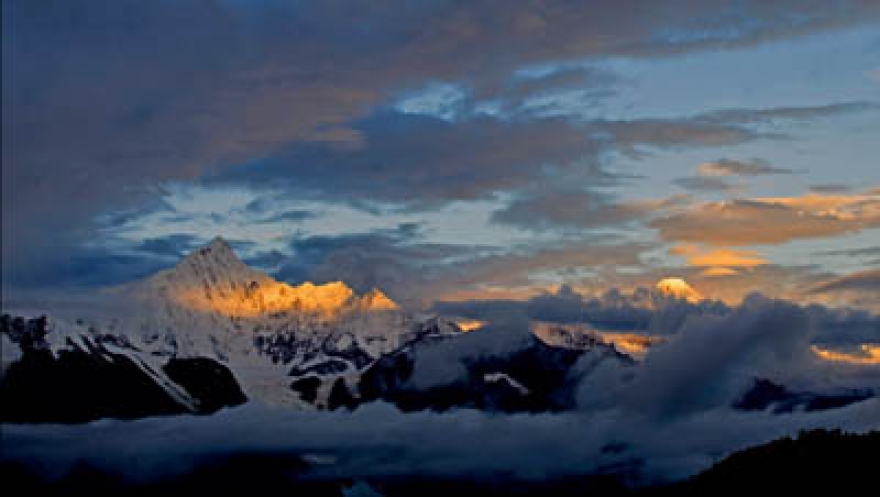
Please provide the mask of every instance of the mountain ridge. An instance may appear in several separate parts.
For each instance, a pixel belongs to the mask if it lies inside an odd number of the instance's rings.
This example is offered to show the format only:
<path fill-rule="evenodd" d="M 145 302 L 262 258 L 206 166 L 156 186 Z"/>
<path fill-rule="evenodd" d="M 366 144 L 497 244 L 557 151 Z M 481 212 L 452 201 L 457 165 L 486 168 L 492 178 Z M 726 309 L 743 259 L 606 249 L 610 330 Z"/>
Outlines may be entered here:
<path fill-rule="evenodd" d="M 364 311 L 395 311 L 400 309 L 397 303 L 393 301 L 378 288 L 373 288 L 362 296 L 357 295 L 348 285 L 341 281 L 334 281 L 323 284 L 304 282 L 296 286 L 276 280 L 270 276 L 247 266 L 238 258 L 228 242 L 216 236 L 209 244 L 191 252 L 172 268 L 160 272 L 144 280 L 130 285 L 128 290 L 142 298 L 165 299 L 182 307 L 198 311 L 214 312 L 231 317 L 252 317 L 285 311 L 314 313 L 330 317 L 340 313 Z"/>
<path fill-rule="evenodd" d="M 455 323 L 436 316 L 419 316 L 406 312 L 377 288 L 359 296 L 344 282 L 332 282 L 321 285 L 306 282 L 294 287 L 243 264 L 227 241 L 217 237 L 205 246 L 195 249 L 173 267 L 100 295 L 115 302 L 103 307 L 111 310 L 67 318 L 49 314 L 43 335 L 46 349 L 55 359 L 71 351 L 80 351 L 101 361 L 120 353 L 158 372 L 173 360 L 208 359 L 229 368 L 247 397 L 269 404 L 305 406 L 302 397 L 289 387 L 298 377 L 316 377 L 322 385 L 320 402 L 336 380 L 355 378 L 379 358 L 426 336 L 453 336 L 462 332 Z M 3 335 L 4 363 L 21 360 L 20 347 Z M 168 384 L 164 379 L 154 375 L 157 383 Z"/>

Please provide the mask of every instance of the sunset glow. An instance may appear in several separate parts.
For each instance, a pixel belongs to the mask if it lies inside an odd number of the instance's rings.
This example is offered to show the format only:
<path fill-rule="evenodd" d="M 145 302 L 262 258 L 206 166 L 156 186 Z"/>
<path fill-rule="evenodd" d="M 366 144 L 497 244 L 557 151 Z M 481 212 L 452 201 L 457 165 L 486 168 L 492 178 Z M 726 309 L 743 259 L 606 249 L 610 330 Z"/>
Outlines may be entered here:
<path fill-rule="evenodd" d="M 456 323 L 460 329 L 464 332 L 470 332 L 481 328 L 486 325 L 486 322 L 478 320 L 472 320 L 464 319 L 462 320 L 457 320 Z"/>
<path fill-rule="evenodd" d="M 173 300 L 184 308 L 207 312 L 216 312 L 222 315 L 232 317 L 251 317 L 283 312 L 304 312 L 317 314 L 331 319 L 344 311 L 361 310 L 374 312 L 398 310 L 398 306 L 379 290 L 375 289 L 359 297 L 344 282 L 335 282 L 319 285 L 308 282 L 295 286 L 275 281 L 262 281 L 259 285 L 224 292 L 207 296 L 202 288 L 198 287 L 179 289 L 173 293 Z"/>
<path fill-rule="evenodd" d="M 657 336 L 651 336 L 643 334 L 615 332 L 600 332 L 599 334 L 605 342 L 612 344 L 620 351 L 639 359 L 643 359 L 648 353 L 652 347 L 664 343 L 667 339 Z"/>
<path fill-rule="evenodd" d="M 876 366 L 880 365 L 880 345 L 870 344 L 862 344 L 860 347 L 860 352 L 853 353 L 837 351 L 814 345 L 810 349 L 820 358 L 828 361 L 863 366 Z"/>
<path fill-rule="evenodd" d="M 692 303 L 698 302 L 704 298 L 700 293 L 693 288 L 682 278 L 671 277 L 665 278 L 657 283 L 656 287 L 662 294 L 685 300 Z"/>
<path fill-rule="evenodd" d="M 811 494 L 868 495 L 876 485 L 872 464 L 880 441 L 880 0 L 432 0 L 428 1 L 276 0 L 3 0 L 0 306 L 0 477 L 23 495 L 180 494 L 426 496 Z"/>

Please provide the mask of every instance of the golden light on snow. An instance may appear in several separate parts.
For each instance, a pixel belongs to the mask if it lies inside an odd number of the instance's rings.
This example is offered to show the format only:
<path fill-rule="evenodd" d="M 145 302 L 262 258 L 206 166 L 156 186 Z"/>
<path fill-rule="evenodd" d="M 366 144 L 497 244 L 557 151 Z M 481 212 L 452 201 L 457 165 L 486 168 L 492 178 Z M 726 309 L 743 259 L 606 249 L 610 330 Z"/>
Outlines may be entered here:
<path fill-rule="evenodd" d="M 485 321 L 475 320 L 463 319 L 456 321 L 457 326 L 464 332 L 470 332 L 478 329 L 483 327 L 486 323 Z"/>
<path fill-rule="evenodd" d="M 704 297 L 696 290 L 689 285 L 684 279 L 676 277 L 670 277 L 659 281 L 656 285 L 657 290 L 664 295 L 673 297 L 685 300 L 689 302 L 694 303 L 701 301 Z"/>
<path fill-rule="evenodd" d="M 376 288 L 361 297 L 357 296 L 351 288 L 340 281 L 319 285 L 308 282 L 295 286 L 265 278 L 245 286 L 219 289 L 206 293 L 205 288 L 197 286 L 176 291 L 172 297 L 179 304 L 192 309 L 216 312 L 227 316 L 250 317 L 288 311 L 304 312 L 328 316 L 332 316 L 344 310 L 381 311 L 396 310 L 399 306 Z"/>
<path fill-rule="evenodd" d="M 718 277 L 733 276 L 739 274 L 739 271 L 731 268 L 725 267 L 710 267 L 701 271 L 699 275 L 706 277 Z"/>
<path fill-rule="evenodd" d="M 811 346 L 811 350 L 815 355 L 824 360 L 855 365 L 880 365 L 880 345 L 872 344 L 861 344 L 859 353 L 855 353 L 836 351 L 815 345 Z"/>
<path fill-rule="evenodd" d="M 606 331 L 597 330 L 587 323 L 558 323 L 535 321 L 531 323 L 533 334 L 545 344 L 557 347 L 589 350 L 597 342 L 612 346 L 618 351 L 638 360 L 643 360 L 653 346 L 665 342 L 665 337 L 632 332 Z"/>
<path fill-rule="evenodd" d="M 271 315 L 289 312 L 301 312 L 333 319 L 341 313 L 353 311 L 398 311 L 398 305 L 377 288 L 359 296 L 341 280 L 317 285 L 309 281 L 296 286 L 280 281 L 252 269 L 243 264 L 226 241 L 218 237 L 207 246 L 194 251 L 172 269 L 162 271 L 151 277 L 142 285 L 147 295 L 157 290 L 166 299 L 184 308 L 204 312 L 242 318 Z"/>
<path fill-rule="evenodd" d="M 642 359 L 645 357 L 652 346 L 665 341 L 663 337 L 635 333 L 621 332 L 597 332 L 603 341 L 612 345 L 618 350 L 637 359 Z"/>

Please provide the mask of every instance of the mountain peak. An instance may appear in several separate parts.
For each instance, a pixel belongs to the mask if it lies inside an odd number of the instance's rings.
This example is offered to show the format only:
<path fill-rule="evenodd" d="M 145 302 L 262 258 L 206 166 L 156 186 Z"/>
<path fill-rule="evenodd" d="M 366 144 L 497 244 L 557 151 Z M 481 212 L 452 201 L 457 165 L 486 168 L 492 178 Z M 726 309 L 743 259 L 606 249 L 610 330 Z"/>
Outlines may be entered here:
<path fill-rule="evenodd" d="M 663 279 L 656 284 L 656 288 L 659 293 L 666 296 L 684 300 L 691 303 L 695 303 L 703 300 L 703 296 L 696 290 L 687 283 L 684 279 L 675 277 L 671 277 Z"/>
<path fill-rule="evenodd" d="M 392 300 L 383 292 L 377 288 L 373 288 L 361 298 L 361 302 L 364 309 L 369 310 L 395 310 L 399 308 L 397 304 Z"/>
<path fill-rule="evenodd" d="M 181 263 L 181 265 L 198 266 L 200 267 L 209 266 L 229 268 L 235 268 L 246 267 L 237 256 L 229 243 L 224 238 L 217 236 L 208 244 L 194 250 L 187 255 Z"/>
<path fill-rule="evenodd" d="M 377 288 L 359 297 L 345 282 L 335 281 L 319 284 L 304 282 L 297 286 L 278 281 L 266 274 L 248 267 L 238 258 L 229 244 L 222 237 L 216 237 L 207 245 L 194 250 L 172 269 L 163 271 L 149 279 L 148 287 L 159 291 L 163 299 L 169 299 L 178 305 L 194 310 L 217 313 L 228 316 L 253 317 L 288 311 L 318 314 L 329 317 L 351 312 L 399 310 L 399 306 Z"/>
<path fill-rule="evenodd" d="M 230 244 L 221 236 L 216 236 L 206 245 L 194 251 L 205 254 L 208 253 L 212 253 L 216 256 L 230 257 L 237 258 Z"/>
<path fill-rule="evenodd" d="M 231 246 L 223 237 L 218 235 L 213 238 L 207 247 L 211 248 L 215 250 L 227 250 L 232 251 Z"/>

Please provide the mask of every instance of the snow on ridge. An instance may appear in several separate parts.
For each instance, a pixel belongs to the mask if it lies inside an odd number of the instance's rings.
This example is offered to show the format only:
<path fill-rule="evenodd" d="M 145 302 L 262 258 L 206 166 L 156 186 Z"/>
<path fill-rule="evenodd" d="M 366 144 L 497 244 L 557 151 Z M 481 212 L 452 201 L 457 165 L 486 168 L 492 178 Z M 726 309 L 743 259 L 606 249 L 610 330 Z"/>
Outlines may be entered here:
<path fill-rule="evenodd" d="M 302 405 L 289 387 L 293 368 L 298 365 L 332 359 L 348 362 L 348 372 L 355 374 L 376 359 L 428 334 L 449 334 L 460 331 L 454 324 L 434 316 L 430 318 L 408 314 L 377 288 L 360 296 L 342 281 L 316 285 L 308 281 L 295 287 L 249 267 L 240 260 L 226 241 L 218 237 L 209 244 L 190 253 L 175 266 L 142 280 L 96 293 L 98 313 L 83 305 L 80 312 L 47 312 L 47 344 L 53 353 L 99 341 L 123 343 L 127 355 L 143 357 L 135 363 L 146 368 L 172 358 L 205 357 L 227 364 L 249 397 L 269 404 Z M 15 358 L 3 356 L 4 363 Z"/>
<path fill-rule="evenodd" d="M 157 300 L 193 310 L 218 314 L 230 317 L 256 317 L 282 313 L 314 313 L 329 318 L 352 312 L 399 311 L 399 306 L 378 289 L 374 289 L 362 296 L 357 295 L 345 282 L 337 281 L 317 285 L 308 281 L 296 286 L 275 280 L 268 275 L 246 266 L 223 239 L 218 237 L 207 246 L 194 250 L 172 269 L 162 271 L 147 279 L 129 286 L 128 291 L 145 300 Z"/>

